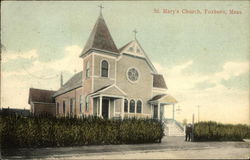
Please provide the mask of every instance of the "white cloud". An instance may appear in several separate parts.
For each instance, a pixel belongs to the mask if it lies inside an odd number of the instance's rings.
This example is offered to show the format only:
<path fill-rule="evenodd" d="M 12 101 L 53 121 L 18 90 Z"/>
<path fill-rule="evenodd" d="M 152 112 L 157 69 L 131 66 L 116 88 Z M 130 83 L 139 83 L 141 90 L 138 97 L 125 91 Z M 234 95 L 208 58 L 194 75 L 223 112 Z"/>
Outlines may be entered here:
<path fill-rule="evenodd" d="M 2 62 L 5 63 L 6 63 L 12 60 L 21 59 L 19 58 L 28 59 L 34 59 L 38 58 L 38 54 L 36 49 L 32 49 L 32 50 L 25 52 L 18 52 L 8 51 L 3 53 Z"/>
<path fill-rule="evenodd" d="M 244 73 L 250 72 L 249 71 L 249 63 L 247 62 L 228 62 L 226 63 L 225 63 L 223 67 L 223 71 L 215 74 L 216 79 L 214 80 L 219 80 L 219 82 L 222 78 L 223 79 L 227 80 L 234 76 L 238 76 Z"/>
<path fill-rule="evenodd" d="M 79 56 L 81 49 L 78 45 L 71 46 L 65 47 L 64 54 L 64 58 L 53 61 L 47 62 L 41 62 L 38 58 L 33 60 L 32 66 L 28 68 L 24 66 L 24 68 L 20 71 L 9 71 L 11 72 L 3 71 L 2 74 L 2 106 L 7 107 L 7 106 L 19 108 L 25 108 L 23 107 L 29 108 L 28 101 L 28 96 L 29 88 L 32 87 L 36 88 L 56 90 L 59 86 L 60 79 L 59 75 L 62 71 L 64 75 L 64 80 L 69 78 L 76 72 L 80 71 L 82 66 L 82 60 Z M 19 54 L 23 57 L 31 57 L 37 55 L 37 51 L 35 50 L 28 51 L 30 52 Z M 7 54 L 5 54 L 4 58 L 10 61 L 16 58 L 9 56 L 6 58 Z M 18 57 L 20 55 L 17 53 L 13 53 L 10 55 L 17 55 L 14 57 Z M 14 95 L 14 101 L 13 98 L 13 94 Z"/>
<path fill-rule="evenodd" d="M 180 102 L 176 106 L 180 105 L 182 109 L 182 113 L 176 115 L 177 119 L 181 121 L 186 117 L 190 123 L 192 116 L 193 112 L 197 117 L 197 105 L 201 105 L 200 114 L 200 120 L 211 120 L 223 122 L 228 123 L 249 123 L 249 89 L 244 90 L 234 89 L 229 89 L 221 84 L 222 79 L 228 79 L 235 76 L 238 76 L 245 73 L 249 73 L 249 64 L 246 62 L 228 62 L 223 65 L 223 71 L 214 73 L 207 75 L 195 73 L 191 74 L 186 73 L 185 70 L 186 68 L 191 66 L 193 62 L 188 60 L 186 63 L 180 64 L 175 66 L 171 68 L 165 68 L 159 64 L 154 64 L 160 73 L 164 74 L 166 82 L 169 88 L 168 92 L 176 98 Z M 210 82 L 216 84 L 206 89 L 200 89 L 196 87 L 198 83 L 202 82 Z M 171 112 L 171 108 L 169 111 Z M 170 116 L 172 115 L 168 114 Z"/>

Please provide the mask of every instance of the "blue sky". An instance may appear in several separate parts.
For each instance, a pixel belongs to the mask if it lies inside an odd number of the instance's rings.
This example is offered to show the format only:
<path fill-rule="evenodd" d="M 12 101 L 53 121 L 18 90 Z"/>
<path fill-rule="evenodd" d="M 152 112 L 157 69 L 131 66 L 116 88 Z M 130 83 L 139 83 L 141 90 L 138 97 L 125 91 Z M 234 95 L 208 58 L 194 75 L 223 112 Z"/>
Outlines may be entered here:
<path fill-rule="evenodd" d="M 1 40 L 4 47 L 2 69 L 3 93 L 2 100 L 4 106 L 19 107 L 29 107 L 27 103 L 28 87 L 35 87 L 49 89 L 59 89 L 59 73 L 62 71 L 66 80 L 81 68 L 81 62 L 78 57 L 92 29 L 99 14 L 99 7 L 100 3 L 104 6 L 103 15 L 118 48 L 133 39 L 133 31 L 136 27 L 138 31 L 137 37 L 142 46 L 160 73 L 164 74 L 169 89 L 169 93 L 178 99 L 182 110 L 177 116 L 180 120 L 184 118 L 190 119 L 192 113 L 197 114 L 195 105 L 201 105 L 201 113 L 203 120 L 213 120 L 236 123 L 247 123 L 249 114 L 249 6 L 249 2 L 245 1 L 237 2 L 232 1 L 214 2 L 199 2 L 195 1 L 183 2 L 179 1 L 161 2 L 131 2 L 125 1 L 115 2 L 66 2 L 50 1 L 38 2 L 34 1 L 22 2 L 15 1 L 9 2 L 3 1 L 1 17 Z M 167 9 L 180 10 L 184 9 L 195 10 L 225 10 L 229 13 L 230 9 L 238 10 L 243 13 L 238 15 L 225 14 L 197 14 L 178 14 L 172 15 L 160 13 L 153 13 L 154 9 Z M 17 94 L 17 99 L 14 103 L 11 98 L 12 94 Z"/>

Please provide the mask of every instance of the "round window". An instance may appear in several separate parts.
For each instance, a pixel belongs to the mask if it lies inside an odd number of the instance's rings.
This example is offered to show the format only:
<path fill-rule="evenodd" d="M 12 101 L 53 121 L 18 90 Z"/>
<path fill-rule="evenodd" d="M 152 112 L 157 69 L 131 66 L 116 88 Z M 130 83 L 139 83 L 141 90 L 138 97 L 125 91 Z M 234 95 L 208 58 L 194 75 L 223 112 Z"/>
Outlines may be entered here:
<path fill-rule="evenodd" d="M 130 68 L 127 73 L 128 79 L 133 82 L 137 81 L 139 77 L 139 72 L 134 68 Z"/>

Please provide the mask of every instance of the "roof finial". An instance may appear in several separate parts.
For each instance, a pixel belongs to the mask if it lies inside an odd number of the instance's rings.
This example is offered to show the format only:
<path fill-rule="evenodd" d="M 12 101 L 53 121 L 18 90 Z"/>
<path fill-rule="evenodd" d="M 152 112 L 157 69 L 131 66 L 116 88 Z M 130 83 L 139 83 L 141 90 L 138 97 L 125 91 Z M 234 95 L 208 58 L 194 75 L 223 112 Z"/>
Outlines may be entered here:
<path fill-rule="evenodd" d="M 136 29 L 132 31 L 134 32 L 134 37 L 136 40 L 136 34 L 138 33 Z"/>
<path fill-rule="evenodd" d="M 102 9 L 104 8 L 101 3 L 98 7 L 100 8 L 100 15 L 102 15 Z"/>

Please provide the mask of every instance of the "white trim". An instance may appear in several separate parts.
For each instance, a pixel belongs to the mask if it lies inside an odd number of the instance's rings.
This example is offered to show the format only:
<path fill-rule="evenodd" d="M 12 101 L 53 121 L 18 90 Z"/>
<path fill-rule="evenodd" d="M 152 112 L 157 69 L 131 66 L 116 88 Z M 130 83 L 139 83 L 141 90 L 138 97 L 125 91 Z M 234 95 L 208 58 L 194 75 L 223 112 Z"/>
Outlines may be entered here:
<path fill-rule="evenodd" d="M 154 116 L 153 103 L 152 105 L 151 103 L 151 113 L 152 119 Z"/>
<path fill-rule="evenodd" d="M 130 100 L 131 99 L 127 98 L 128 104 L 128 112 L 126 113 L 130 113 Z"/>
<path fill-rule="evenodd" d="M 116 105 L 115 102 L 117 101 L 113 100 L 113 106 L 114 110 L 113 111 L 113 117 L 115 117 L 115 109 Z"/>
<path fill-rule="evenodd" d="M 154 72 L 157 73 L 157 71 L 152 63 L 148 57 L 146 53 L 142 47 L 141 47 L 140 43 L 136 40 L 135 40 L 143 52 L 146 58 L 146 62 L 147 61 Z"/>
<path fill-rule="evenodd" d="M 129 67 L 126 72 L 126 77 L 129 82 L 133 84 L 138 83 L 140 79 L 140 74 L 141 74 L 138 68 L 136 67 Z M 135 69 L 138 73 L 138 79 L 135 81 L 130 80 L 128 76 L 128 73 L 130 69 Z"/>
<path fill-rule="evenodd" d="M 105 53 L 103 54 L 108 53 L 109 53 L 113 55 L 119 56 L 119 53 L 114 52 L 105 50 L 103 50 L 96 48 L 92 48 L 89 50 L 93 50 L 94 53 L 101 52 L 103 53 L 101 54 Z M 96 51 L 98 52 L 95 52 Z"/>
<path fill-rule="evenodd" d="M 98 109 L 100 109 L 99 116 L 102 117 L 102 96 L 100 96 L 99 101 L 100 101 L 99 106 L 100 104 L 100 108 Z"/>
<path fill-rule="evenodd" d="M 121 118 L 124 119 L 124 106 L 125 98 L 123 98 L 121 104 L 122 102 L 121 107 Z"/>
<path fill-rule="evenodd" d="M 99 69 L 100 67 L 99 77 L 102 78 L 108 78 L 109 80 L 110 76 L 110 64 L 108 60 L 106 59 L 101 59 L 100 61 L 100 65 Z M 108 76 L 107 77 L 103 77 L 102 74 L 102 62 L 105 61 L 108 63 Z"/>
<path fill-rule="evenodd" d="M 123 56 L 123 55 L 122 51 L 119 57 L 118 57 L 116 61 L 119 62 L 117 61 L 121 61 L 120 60 Z"/>
<path fill-rule="evenodd" d="M 32 101 L 33 104 L 55 104 L 57 103 L 52 103 L 40 102 L 34 102 Z"/>
<path fill-rule="evenodd" d="M 114 77 L 115 79 L 114 80 L 116 85 L 117 73 L 117 61 L 115 59 L 115 73 Z"/>
<path fill-rule="evenodd" d="M 117 58 L 112 56 L 100 54 L 101 53 L 94 52 L 93 55 L 95 55 L 96 57 L 96 55 L 101 57 L 110 58 L 116 60 Z"/>
<path fill-rule="evenodd" d="M 92 55 L 90 52 L 89 54 L 82 58 L 83 60 L 88 58 L 88 57 Z"/>
<path fill-rule="evenodd" d="M 128 95 L 126 93 L 115 84 L 113 84 L 108 87 L 102 90 L 97 92 L 98 94 L 98 92 L 102 92 L 112 87 L 114 87 L 120 91 L 125 95 Z"/>
<path fill-rule="evenodd" d="M 153 87 L 152 91 L 155 92 L 166 92 L 167 90 L 168 89 L 161 88 Z"/>
<path fill-rule="evenodd" d="M 90 73 L 90 60 L 86 60 L 86 65 L 84 62 L 85 68 L 85 76 L 84 74 L 85 78 L 86 79 L 90 78 L 91 74 Z M 88 73 L 88 77 L 87 78 L 87 73 Z M 88 68 L 88 72 L 87 71 Z"/>
<path fill-rule="evenodd" d="M 92 55 L 92 66 L 91 64 L 92 68 L 92 71 L 91 69 L 92 73 L 91 75 L 92 77 L 91 76 L 92 83 L 91 90 L 93 93 L 94 87 L 94 77 L 93 79 L 94 73 L 94 67 L 95 69 L 94 64 L 94 55 Z M 93 109 L 92 108 L 92 110 L 93 110 Z"/>
<path fill-rule="evenodd" d="M 95 48 L 92 48 L 90 49 L 84 53 L 80 53 L 82 54 L 78 57 L 82 58 L 86 58 L 84 57 L 88 55 L 88 54 L 95 53 L 100 54 L 96 52 L 101 52 L 103 54 L 110 54 L 115 56 L 119 56 L 119 53 L 114 52 L 110 51 L 103 50 Z"/>
<path fill-rule="evenodd" d="M 117 98 L 123 98 L 125 96 L 120 96 L 108 94 L 100 94 L 103 96 L 107 97 L 111 97 L 114 98 L 112 97 Z"/>
<path fill-rule="evenodd" d="M 158 111 L 157 115 L 158 121 L 160 118 L 160 104 L 162 103 L 158 103 L 157 107 Z"/>
<path fill-rule="evenodd" d="M 110 99 L 108 99 L 109 104 L 108 107 L 108 113 L 109 111 L 108 115 L 108 119 L 110 119 Z"/>
<path fill-rule="evenodd" d="M 120 96 L 107 94 L 97 94 L 99 95 L 95 95 L 91 97 L 96 98 L 102 96 L 108 97 L 111 98 L 109 97 L 113 98 L 117 98 L 121 99 L 125 96 Z"/>

